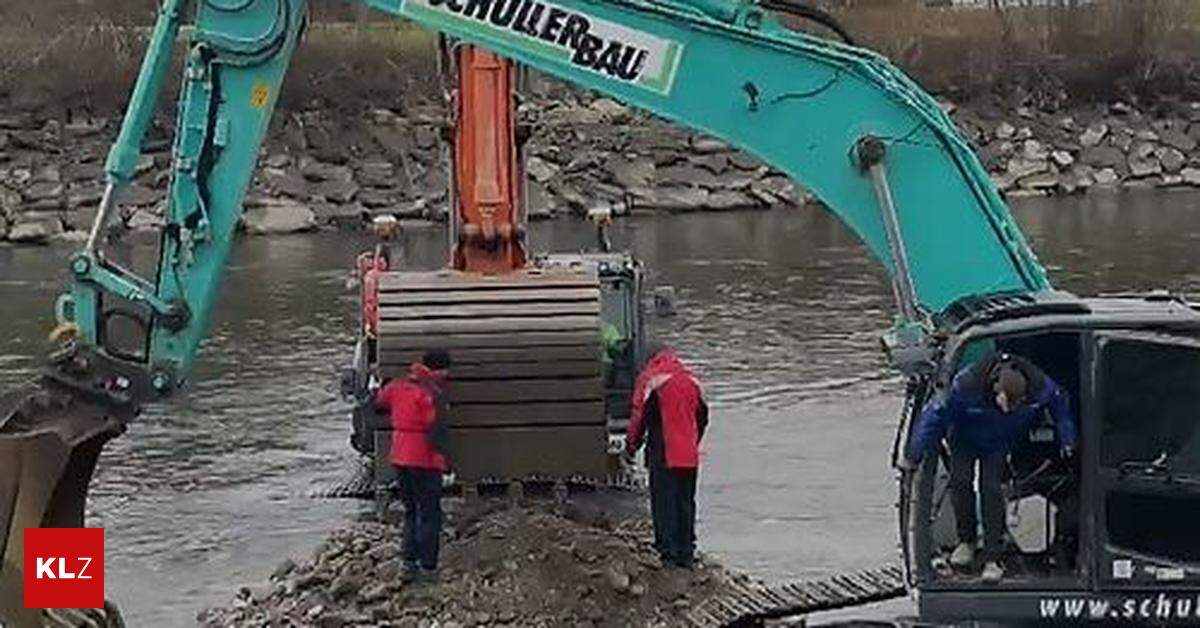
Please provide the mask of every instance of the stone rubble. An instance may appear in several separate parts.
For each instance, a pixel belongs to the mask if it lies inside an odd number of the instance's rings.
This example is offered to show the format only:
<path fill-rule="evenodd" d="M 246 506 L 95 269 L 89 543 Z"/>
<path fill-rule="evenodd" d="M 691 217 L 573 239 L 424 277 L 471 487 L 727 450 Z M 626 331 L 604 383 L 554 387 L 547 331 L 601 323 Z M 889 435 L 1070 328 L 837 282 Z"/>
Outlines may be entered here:
<path fill-rule="evenodd" d="M 366 521 L 333 532 L 309 560 L 284 559 L 265 584 L 243 587 L 229 606 L 202 611 L 197 619 L 203 627 L 311 626 L 336 628 L 355 627 L 584 626 L 684 626 L 686 611 L 721 591 L 725 582 L 744 579 L 702 560 L 693 572 L 663 566 L 653 550 L 647 521 L 631 515 L 620 520 L 595 506 L 568 505 L 563 512 L 547 504 L 505 505 L 487 499 L 473 503 L 450 499 L 438 580 L 433 584 L 403 583 L 399 527 Z"/>
<path fill-rule="evenodd" d="M 531 219 L 584 215 L 592 207 L 607 205 L 630 211 L 720 211 L 805 205 L 812 198 L 781 173 L 720 141 L 695 134 L 609 99 L 569 91 L 556 98 L 527 99 L 519 115 L 533 130 L 527 149 Z M 377 109 L 357 115 L 325 110 L 279 112 L 269 134 L 246 203 L 245 230 L 252 234 L 274 234 L 325 228 L 361 229 L 375 217 L 388 214 L 404 220 L 445 220 L 447 196 L 447 154 L 442 142 L 443 109 L 440 103 L 415 103 L 396 110 Z M 1069 108 L 1053 106 L 1046 109 L 1001 102 L 946 106 L 1001 191 L 1010 196 L 1080 193 L 1093 188 L 1200 187 L 1200 103 L 1165 101 L 1144 109 L 1125 102 Z M 0 241 L 42 243 L 87 232 L 103 191 L 103 161 L 119 120 L 84 117 L 66 122 L 29 112 L 0 112 Z M 121 195 L 121 213 L 109 233 L 151 229 L 161 222 L 169 185 L 171 118 L 158 119 L 132 182 Z"/>

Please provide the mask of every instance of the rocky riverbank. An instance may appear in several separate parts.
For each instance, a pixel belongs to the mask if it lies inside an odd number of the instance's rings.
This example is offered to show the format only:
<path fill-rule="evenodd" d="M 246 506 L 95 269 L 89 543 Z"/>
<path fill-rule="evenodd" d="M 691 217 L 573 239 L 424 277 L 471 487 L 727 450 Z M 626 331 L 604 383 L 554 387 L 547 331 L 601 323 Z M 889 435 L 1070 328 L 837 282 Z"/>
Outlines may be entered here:
<path fill-rule="evenodd" d="M 619 521 L 599 510 L 570 506 L 563 512 L 538 504 L 515 507 L 484 502 L 469 506 L 462 501 L 450 501 L 438 583 L 413 585 L 401 582 L 400 529 L 392 524 L 360 523 L 334 532 L 307 562 L 283 561 L 265 585 L 243 588 L 230 606 L 201 612 L 198 619 L 202 626 L 316 626 L 327 628 L 350 626 L 442 627 L 497 626 L 685 626 L 686 611 L 715 594 L 732 575 L 703 560 L 694 572 L 664 567 L 652 549 L 648 522 L 634 516 Z"/>
<path fill-rule="evenodd" d="M 718 211 L 804 205 L 809 197 L 782 174 L 718 141 L 688 132 L 605 98 L 560 94 L 558 99 L 540 99 L 523 104 L 520 118 L 530 126 L 528 206 L 532 220 L 582 214 L 592 207 L 611 203 L 625 210 Z M 416 103 L 397 110 L 380 109 L 352 114 L 323 109 L 277 114 L 246 203 L 245 230 L 265 234 L 329 228 L 360 229 L 377 216 L 390 215 L 405 220 L 441 220 L 445 217 L 447 178 L 442 106 Z M 1144 109 L 1122 102 L 1071 108 L 995 102 L 958 107 L 946 104 L 1001 190 L 1010 195 L 1073 194 L 1095 188 L 1200 187 L 1200 102 L 1164 102 Z M 103 189 L 103 160 L 117 127 L 117 120 L 10 112 L 0 114 L 0 239 L 23 244 L 81 238 L 91 223 Z M 160 224 L 168 180 L 171 119 L 162 118 L 152 132 L 132 185 L 125 192 L 115 234 L 152 230 Z"/>

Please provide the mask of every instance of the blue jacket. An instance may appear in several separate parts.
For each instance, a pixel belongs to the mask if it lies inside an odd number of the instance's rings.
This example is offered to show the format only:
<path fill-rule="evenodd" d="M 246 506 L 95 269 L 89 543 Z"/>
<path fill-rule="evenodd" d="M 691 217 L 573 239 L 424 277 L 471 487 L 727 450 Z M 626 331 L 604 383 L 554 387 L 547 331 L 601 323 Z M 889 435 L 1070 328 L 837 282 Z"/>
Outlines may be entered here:
<path fill-rule="evenodd" d="M 1008 451 L 1016 441 L 1039 423 L 1047 409 L 1053 418 L 1060 447 L 1075 447 L 1077 433 L 1075 419 L 1071 413 L 1068 395 L 1058 384 L 1035 367 L 1022 360 L 1019 364 L 1030 382 L 1028 398 L 1021 406 L 1006 414 L 996 407 L 992 392 L 979 373 L 993 362 L 985 361 L 964 369 L 957 374 L 947 395 L 935 397 L 923 408 L 909 445 L 909 458 L 915 461 L 920 459 L 945 436 L 948 429 L 953 426 L 955 446 L 965 446 L 980 457 Z"/>

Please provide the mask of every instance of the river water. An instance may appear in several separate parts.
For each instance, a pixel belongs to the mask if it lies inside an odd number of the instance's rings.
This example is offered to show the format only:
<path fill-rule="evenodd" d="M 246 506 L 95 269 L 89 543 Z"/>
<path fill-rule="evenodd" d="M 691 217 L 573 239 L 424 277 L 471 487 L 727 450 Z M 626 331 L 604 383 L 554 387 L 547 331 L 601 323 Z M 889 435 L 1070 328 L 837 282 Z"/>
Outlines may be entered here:
<path fill-rule="evenodd" d="M 890 323 L 890 295 L 883 272 L 841 224 L 817 209 L 641 217 L 617 224 L 613 238 L 645 259 L 653 282 L 677 287 L 679 316 L 654 322 L 655 331 L 697 365 L 714 403 L 713 425 L 705 446 L 700 493 L 701 548 L 728 564 L 769 580 L 818 576 L 897 560 L 893 482 L 887 459 L 900 402 L 900 384 L 877 351 L 878 333 Z M 236 247 L 212 330 L 190 391 L 150 410 L 104 452 L 88 525 L 106 527 L 108 594 L 122 606 L 132 626 L 188 626 L 204 606 L 227 602 L 240 585 L 261 583 L 285 556 L 307 556 L 328 530 L 363 514 L 366 503 L 308 498 L 310 491 L 341 476 L 348 460 L 346 406 L 337 396 L 336 368 L 348 358 L 356 322 L 356 296 L 346 285 L 353 259 L 369 242 L 351 235 L 320 234 L 243 240 Z M 1200 287 L 1200 192 L 1099 195 L 1018 201 L 1015 212 L 1058 287 L 1082 293 L 1158 287 L 1194 292 Z M 0 386 L 22 382 L 36 367 L 70 246 L 0 249 Z M 532 226 L 534 248 L 564 250 L 590 245 L 593 229 L 585 222 L 557 221 Z M 404 237 L 405 264 L 435 268 L 446 254 L 440 229 L 412 230 Z M 153 249 L 142 245 L 124 253 L 146 260 Z M 884 614 L 908 610 L 902 603 L 869 612 Z"/>

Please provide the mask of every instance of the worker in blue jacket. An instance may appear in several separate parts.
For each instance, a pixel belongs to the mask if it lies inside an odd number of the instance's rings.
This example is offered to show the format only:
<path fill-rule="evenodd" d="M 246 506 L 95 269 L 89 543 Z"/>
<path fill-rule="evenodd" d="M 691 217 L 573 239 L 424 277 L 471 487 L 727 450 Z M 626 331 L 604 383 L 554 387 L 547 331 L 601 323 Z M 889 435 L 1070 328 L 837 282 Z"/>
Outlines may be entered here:
<path fill-rule="evenodd" d="M 1002 579 L 1004 571 L 999 559 L 1005 523 L 1005 513 L 1001 486 L 1007 455 L 1012 446 L 1040 423 L 1048 412 L 1053 420 L 1061 456 L 1071 458 L 1076 444 L 1076 425 L 1067 394 L 1057 383 L 1025 358 L 994 351 L 979 362 L 965 368 L 956 375 L 947 394 L 934 397 L 922 411 L 910 441 L 905 465 L 912 468 L 949 433 L 951 454 L 950 484 L 959 543 L 951 555 L 950 563 L 959 569 L 974 565 L 977 540 L 975 462 L 979 461 L 984 537 L 982 558 L 986 562 L 981 577 L 986 581 L 996 582 Z"/>

